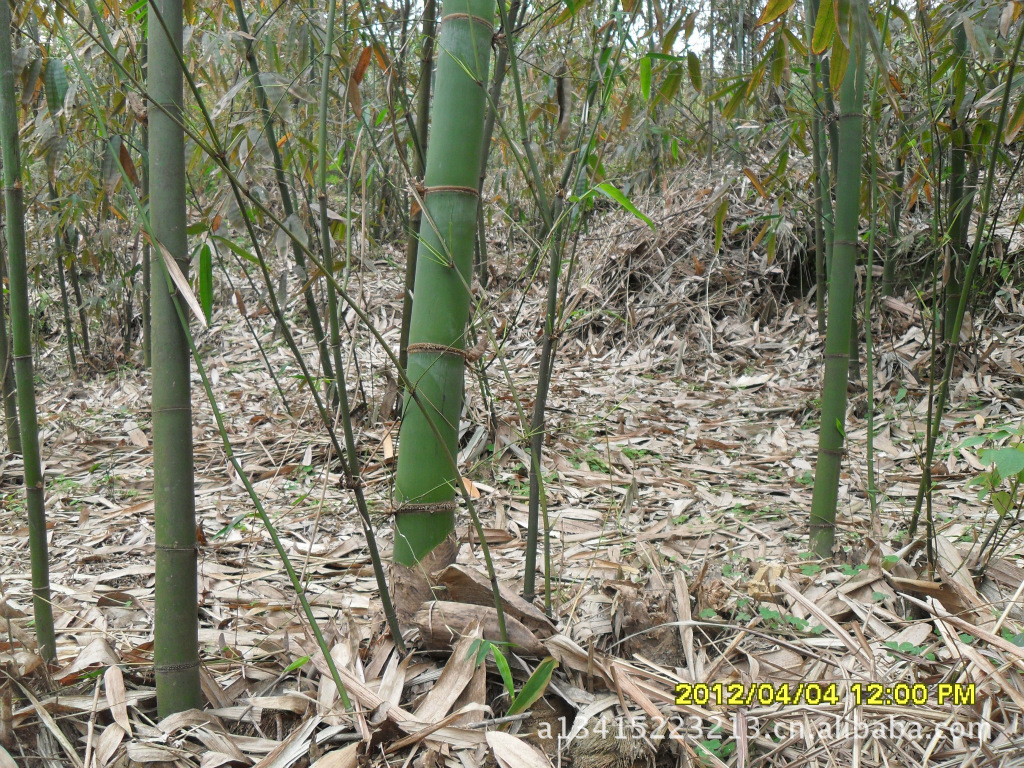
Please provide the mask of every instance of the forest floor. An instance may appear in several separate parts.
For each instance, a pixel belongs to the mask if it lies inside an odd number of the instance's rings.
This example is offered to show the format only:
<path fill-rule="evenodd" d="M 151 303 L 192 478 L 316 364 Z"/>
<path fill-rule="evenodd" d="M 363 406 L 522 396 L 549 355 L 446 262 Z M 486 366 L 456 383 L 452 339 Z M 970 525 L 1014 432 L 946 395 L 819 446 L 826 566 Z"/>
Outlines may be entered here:
<path fill-rule="evenodd" d="M 46 766 L 175 765 L 459 765 L 617 767 L 657 765 L 1024 765 L 1024 623 L 1018 494 L 1002 519 L 969 483 L 987 471 L 978 450 L 1015 441 L 1024 407 L 1023 306 L 1009 288 L 998 293 L 994 315 L 968 329 L 931 475 L 935 486 L 915 538 L 907 532 L 919 486 L 929 392 L 929 335 L 919 306 L 890 298 L 875 315 L 874 460 L 877 506 L 869 504 L 867 466 L 868 409 L 863 377 L 851 387 L 834 563 L 808 554 L 807 531 L 817 449 L 822 347 L 811 303 L 782 298 L 800 247 L 795 223 L 781 227 L 773 260 L 736 224 L 757 204 L 736 188 L 723 251 L 710 259 L 715 189 L 693 187 L 658 201 L 657 233 L 616 211 L 606 211 L 579 241 L 549 402 L 549 434 L 543 462 L 550 541 L 550 605 L 521 601 L 529 486 L 522 413 L 530 414 L 536 385 L 544 279 L 517 280 L 522 244 L 492 241 L 495 276 L 476 320 L 499 340 L 468 373 L 461 467 L 486 533 L 507 610 L 537 641 L 532 654 L 504 649 L 517 691 L 545 655 L 559 662 L 545 693 L 523 715 L 502 721 L 511 701 L 494 661 L 480 664 L 472 630 L 449 652 L 400 657 L 386 631 L 363 534 L 307 390 L 254 293 L 242 298 L 288 403 L 284 403 L 229 291 L 198 340 L 232 444 L 303 581 L 357 711 L 345 713 L 271 542 L 225 452 L 207 396 L 194 376 L 196 499 L 201 535 L 199 562 L 202 675 L 207 708 L 157 721 L 152 673 L 153 551 L 151 420 L 146 375 L 135 360 L 70 377 L 61 348 L 41 354 L 39 400 L 59 663 L 47 671 L 33 652 L 30 579 L 19 459 L 8 454 L 2 464 L 0 659 L 7 681 L 0 696 L 0 735 L 17 764 Z M 348 377 L 377 540 L 386 561 L 391 549 L 390 497 L 398 438 L 394 378 L 386 355 L 349 310 Z M 400 320 L 399 250 L 384 247 L 353 271 L 354 293 L 386 341 L 396 344 Z M 458 523 L 462 544 L 451 588 L 486 570 L 464 509 Z M 999 522 L 1006 533 L 982 578 L 972 577 L 987 534 Z M 925 520 L 936 532 L 928 567 Z"/>

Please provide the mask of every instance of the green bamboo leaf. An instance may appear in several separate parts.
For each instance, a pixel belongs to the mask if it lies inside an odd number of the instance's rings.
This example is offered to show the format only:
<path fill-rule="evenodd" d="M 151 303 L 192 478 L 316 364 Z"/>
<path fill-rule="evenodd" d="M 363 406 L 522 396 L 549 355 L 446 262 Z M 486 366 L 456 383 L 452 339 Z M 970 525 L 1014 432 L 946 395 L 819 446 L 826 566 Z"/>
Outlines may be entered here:
<path fill-rule="evenodd" d="M 68 89 L 68 83 L 66 71 L 62 60 L 51 57 L 47 61 L 44 77 L 44 87 L 48 110 L 51 117 L 57 114 L 63 107 L 64 99 Z"/>
<path fill-rule="evenodd" d="M 722 110 L 722 116 L 727 119 L 733 118 L 736 114 L 740 106 L 746 98 L 747 92 L 748 81 L 741 81 L 742 87 L 737 88 L 730 99 Z"/>
<path fill-rule="evenodd" d="M 493 658 L 501 676 L 507 692 L 510 697 L 515 697 L 514 681 L 508 661 L 497 646 L 490 644 L 490 648 Z"/>
<path fill-rule="evenodd" d="M 283 670 L 283 674 L 287 674 L 300 668 L 310 661 L 310 656 L 303 656 L 296 659 L 292 662 Z"/>
<path fill-rule="evenodd" d="M 682 72 L 678 64 L 670 67 L 655 100 L 655 104 L 671 101 L 677 92 L 682 80 Z"/>
<path fill-rule="evenodd" d="M 741 80 L 734 80 L 718 90 L 712 93 L 708 98 L 712 101 L 716 101 L 727 95 L 733 96 L 737 90 L 745 91 L 745 82 Z"/>
<path fill-rule="evenodd" d="M 849 61 L 849 51 L 843 44 L 842 40 L 838 39 L 834 41 L 832 50 L 830 66 L 830 86 L 834 91 L 838 91 L 843 80 Z"/>
<path fill-rule="evenodd" d="M 592 0 L 584 0 L 581 2 L 573 2 L 573 0 L 566 0 L 566 8 L 557 16 L 551 21 L 550 26 L 555 27 L 575 17 L 578 12 L 592 3 Z"/>
<path fill-rule="evenodd" d="M 772 22 L 788 10 L 793 4 L 794 0 L 769 0 L 755 26 L 762 26 Z"/>
<path fill-rule="evenodd" d="M 27 110 L 31 105 L 35 95 L 38 81 L 43 74 L 43 59 L 40 57 L 35 57 L 25 72 L 23 88 L 21 96 L 21 104 L 23 108 Z"/>
<path fill-rule="evenodd" d="M 693 28 L 697 18 L 697 12 L 692 9 L 683 24 L 683 40 L 689 40 L 693 35 Z"/>
<path fill-rule="evenodd" d="M 672 50 L 684 20 L 684 17 L 681 16 L 669 29 L 662 42 L 661 51 L 663 53 L 667 53 Z"/>
<path fill-rule="evenodd" d="M 259 265 L 260 261 L 256 256 L 239 245 L 220 235 L 217 235 L 213 238 L 218 242 L 224 245 L 241 258 L 251 263 Z"/>
<path fill-rule="evenodd" d="M 805 42 L 798 37 L 792 30 L 785 28 L 783 33 L 797 55 L 802 58 L 807 58 L 807 48 Z"/>
<path fill-rule="evenodd" d="M 988 35 L 985 29 L 977 25 L 968 17 L 964 15 L 963 20 L 963 27 L 972 51 L 984 60 L 989 60 L 992 55 L 992 50 L 988 39 Z"/>
<path fill-rule="evenodd" d="M 687 56 L 687 60 L 688 70 L 691 82 L 695 90 L 699 92 L 702 90 L 702 78 L 699 57 L 692 51 L 688 51 Z"/>
<path fill-rule="evenodd" d="M 512 702 L 507 713 L 508 717 L 524 711 L 541 697 L 549 684 L 552 674 L 558 663 L 554 658 L 549 657 L 544 659 L 525 684 Z"/>
<path fill-rule="evenodd" d="M 777 86 L 781 86 L 787 65 L 787 55 L 785 37 L 779 37 L 773 48 L 771 70 L 773 83 Z"/>
<path fill-rule="evenodd" d="M 650 101 L 651 68 L 651 58 L 645 55 L 640 61 L 640 84 L 642 97 L 645 102 Z"/>
<path fill-rule="evenodd" d="M 684 39 L 687 40 L 693 35 L 696 19 L 698 12 L 695 10 L 688 15 L 684 23 Z"/>
<path fill-rule="evenodd" d="M 959 117 L 961 108 L 966 93 L 967 81 L 966 66 L 956 66 L 953 71 L 952 81 L 953 87 L 953 102 L 951 111 Z"/>
<path fill-rule="evenodd" d="M 916 23 L 916 22 L 912 20 L 908 13 L 896 4 L 892 4 L 888 10 L 896 18 L 901 20 L 906 28 L 913 29 Z"/>
<path fill-rule="evenodd" d="M 1013 141 L 1024 126 L 1024 98 L 1021 98 L 1011 116 L 1004 131 L 1003 140 L 1007 144 Z"/>
<path fill-rule="evenodd" d="M 645 222 L 652 230 L 656 229 L 656 225 L 650 218 L 645 215 L 616 187 L 607 181 L 598 185 L 585 196 L 590 197 L 595 190 L 600 192 L 619 204 L 623 208 Z"/>
<path fill-rule="evenodd" d="M 767 68 L 769 60 L 764 57 L 752 71 L 746 92 L 746 96 L 752 96 L 761 83 Z"/>
<path fill-rule="evenodd" d="M 213 303 L 213 277 L 212 254 L 209 242 L 204 242 L 201 248 L 200 253 L 198 277 L 199 281 L 199 292 L 200 304 L 207 322 L 211 322 Z"/>
<path fill-rule="evenodd" d="M 825 52 L 832 43 L 836 29 L 836 24 L 833 4 L 830 0 L 826 0 L 821 3 L 812 36 L 811 47 L 813 53 L 819 55 Z"/>
<path fill-rule="evenodd" d="M 727 197 L 724 197 L 715 213 L 714 222 L 715 239 L 714 246 L 714 254 L 720 250 L 723 238 L 725 218 L 728 210 L 729 202 Z"/>

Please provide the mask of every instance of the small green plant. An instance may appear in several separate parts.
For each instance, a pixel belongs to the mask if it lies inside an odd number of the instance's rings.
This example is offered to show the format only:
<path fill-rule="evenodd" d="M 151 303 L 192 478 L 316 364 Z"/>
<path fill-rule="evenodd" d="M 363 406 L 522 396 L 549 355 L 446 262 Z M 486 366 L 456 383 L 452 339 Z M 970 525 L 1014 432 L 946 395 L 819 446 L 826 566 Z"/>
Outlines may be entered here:
<path fill-rule="evenodd" d="M 736 742 L 723 740 L 720 726 L 715 725 L 708 733 L 708 738 L 701 740 L 697 754 L 703 765 L 714 765 L 729 758 L 736 751 Z"/>
<path fill-rule="evenodd" d="M 962 442 L 958 448 L 962 450 L 986 443 L 992 443 L 993 447 L 981 449 L 978 454 L 982 462 L 990 466 L 989 470 L 980 474 L 969 481 L 968 486 L 978 488 L 979 501 L 987 502 L 995 513 L 995 517 L 990 521 L 987 515 L 982 530 L 965 532 L 966 541 L 981 541 L 977 556 L 977 572 L 981 574 L 1012 532 L 1020 526 L 1024 512 L 1024 441 L 1024 425 L 1013 430 L 1000 429 L 987 435 L 974 436 Z"/>
<path fill-rule="evenodd" d="M 646 449 L 639 449 L 628 446 L 624 446 L 621 450 L 624 456 L 634 461 L 646 456 L 651 456 L 658 457 L 659 453 Z"/>
<path fill-rule="evenodd" d="M 820 625 L 810 626 L 809 621 L 792 615 L 783 615 L 778 611 L 765 606 L 760 606 L 758 612 L 766 626 L 777 631 L 786 631 L 791 628 L 801 632 L 807 632 L 816 635 L 822 634 L 825 628 Z"/>
<path fill-rule="evenodd" d="M 540 698 L 544 693 L 558 664 L 554 658 L 548 657 L 542 661 L 516 694 L 515 687 L 511 669 L 498 644 L 485 639 L 477 639 L 471 645 L 468 655 L 475 656 L 475 666 L 479 666 L 490 654 L 494 661 L 511 702 L 506 715 L 510 716 L 523 712 Z"/>
<path fill-rule="evenodd" d="M 1004 628 L 1001 633 L 1004 639 L 1020 647 L 1024 647 L 1024 633 L 1016 633 Z"/>
<path fill-rule="evenodd" d="M 883 644 L 889 649 L 889 654 L 894 656 L 898 653 L 914 656 L 918 656 L 931 661 L 936 659 L 935 653 L 927 652 L 926 646 L 919 646 L 909 642 L 898 643 L 895 641 L 887 641 Z"/>

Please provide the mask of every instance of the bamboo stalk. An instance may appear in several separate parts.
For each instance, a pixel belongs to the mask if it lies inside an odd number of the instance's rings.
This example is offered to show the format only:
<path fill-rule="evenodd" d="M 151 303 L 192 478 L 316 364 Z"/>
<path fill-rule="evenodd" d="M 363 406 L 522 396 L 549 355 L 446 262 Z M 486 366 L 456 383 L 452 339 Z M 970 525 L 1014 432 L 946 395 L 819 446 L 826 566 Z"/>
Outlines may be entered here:
<path fill-rule="evenodd" d="M 164 258 L 155 260 L 155 281 L 151 299 L 153 331 L 152 345 L 152 404 L 156 563 L 154 639 L 154 667 L 159 717 L 201 706 L 198 646 L 196 522 L 195 515 L 189 343 L 178 317 Z M 183 64 L 180 59 L 183 29 L 182 0 L 150 0 L 148 36 L 150 62 L 148 90 L 152 106 L 149 112 L 152 168 L 162 181 L 151 190 L 150 211 L 152 233 L 158 247 L 175 260 L 183 275 L 188 275 L 183 116 Z"/>
<path fill-rule="evenodd" d="M 10 308 L 12 327 L 12 347 L 21 431 L 34 605 L 35 628 L 41 657 L 48 660 L 56 659 L 56 646 L 49 586 L 48 555 L 44 497 L 44 481 L 41 464 L 35 396 L 26 261 L 26 242 L 19 142 L 18 102 L 15 96 L 10 6 L 0 1 L 0 141 L 10 275 Z"/>
<path fill-rule="evenodd" d="M 400 618 L 405 622 L 430 595 L 429 574 L 453 560 L 456 550 L 453 538 L 457 467 L 449 467 L 442 457 L 447 453 L 457 457 L 459 425 L 463 401 L 466 336 L 481 151 L 486 83 L 495 6 L 494 0 L 448 0 L 443 4 L 431 134 L 426 161 L 424 207 L 415 277 L 416 292 L 410 324 L 407 374 L 422 405 L 415 403 L 410 390 L 404 399 L 395 492 L 397 512 L 392 586 Z"/>
<path fill-rule="evenodd" d="M 2 288 L 7 282 L 6 260 L 0 251 L 0 398 L 3 402 L 4 418 L 8 442 L 8 450 L 13 453 L 20 454 L 22 450 L 20 429 L 17 410 L 17 395 L 8 328 L 9 321 L 7 303 Z"/>
<path fill-rule="evenodd" d="M 834 542 L 836 508 L 845 434 L 845 420 L 855 279 L 854 273 L 858 249 L 858 226 L 860 199 L 862 150 L 862 112 L 865 60 L 864 31 L 860 28 L 867 18 L 861 0 L 851 2 L 852 27 L 850 56 L 840 91 L 839 141 L 836 180 L 836 217 L 825 350 L 824 375 L 818 455 L 810 520 L 810 541 L 812 550 L 821 557 L 830 558 Z"/>

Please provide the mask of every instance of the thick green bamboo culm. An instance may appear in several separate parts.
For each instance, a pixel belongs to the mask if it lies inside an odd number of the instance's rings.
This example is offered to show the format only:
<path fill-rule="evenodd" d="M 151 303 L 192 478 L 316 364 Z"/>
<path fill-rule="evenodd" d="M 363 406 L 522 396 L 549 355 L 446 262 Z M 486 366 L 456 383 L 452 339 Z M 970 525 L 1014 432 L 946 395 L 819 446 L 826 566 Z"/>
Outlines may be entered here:
<path fill-rule="evenodd" d="M 463 403 L 466 328 L 468 316 L 485 99 L 495 7 L 494 0 L 448 0 L 443 4 L 431 128 L 426 163 L 424 203 L 415 279 L 415 293 L 409 334 L 408 375 L 423 406 L 422 410 L 408 392 L 404 398 L 396 486 L 396 530 L 394 563 L 412 568 L 453 534 L 457 477 L 445 456 L 457 456 L 458 425 Z M 438 427 L 442 445 L 431 429 L 429 419 Z"/>
<path fill-rule="evenodd" d="M 6 2 L 0 2 L 0 140 L 9 262 L 9 296 L 12 327 L 12 356 L 15 372 L 20 423 L 29 536 L 35 626 L 40 655 L 47 660 L 56 659 L 56 646 L 50 597 L 43 479 L 39 449 L 31 339 L 31 324 L 28 298 L 23 197 L 19 144 L 18 101 L 15 96 L 10 9 Z"/>
<path fill-rule="evenodd" d="M 174 304 L 163 257 L 152 259 L 152 400 L 156 561 L 154 666 L 159 717 L 202 706 L 198 653 L 197 569 L 189 345 Z M 175 259 L 183 274 L 187 275 L 186 190 L 184 135 L 182 126 L 183 78 L 180 56 L 183 20 L 182 0 L 151 0 L 148 15 L 149 130 L 151 170 L 162 180 L 150 189 L 151 228 L 156 242 L 154 254 L 164 251 Z"/>
<path fill-rule="evenodd" d="M 828 322 L 825 346 L 824 377 L 818 454 L 810 520 L 810 543 L 812 551 L 824 558 L 830 558 L 834 542 L 836 509 L 845 433 L 845 418 L 855 279 L 854 271 L 857 256 L 862 154 L 862 107 L 865 77 L 864 35 L 860 28 L 867 13 L 860 6 L 863 0 L 851 3 L 852 28 L 850 57 L 840 90 L 839 147 L 836 180 L 836 204 L 832 267 L 830 271 Z"/>

